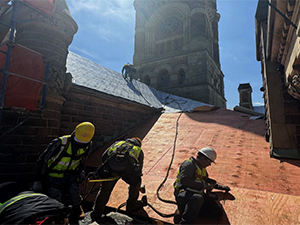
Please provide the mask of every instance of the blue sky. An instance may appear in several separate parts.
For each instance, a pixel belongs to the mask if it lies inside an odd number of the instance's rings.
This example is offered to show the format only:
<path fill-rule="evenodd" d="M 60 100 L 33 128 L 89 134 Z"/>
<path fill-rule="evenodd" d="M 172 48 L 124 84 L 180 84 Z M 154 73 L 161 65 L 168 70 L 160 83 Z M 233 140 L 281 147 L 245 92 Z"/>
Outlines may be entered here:
<path fill-rule="evenodd" d="M 133 5 L 134 0 L 66 0 L 71 13 L 78 25 L 78 31 L 75 35 L 69 50 L 115 71 L 121 72 L 122 66 L 127 62 L 132 63 L 134 50 L 135 11 Z M 239 95 L 237 89 L 240 83 L 250 83 L 253 89 L 252 96 L 253 105 L 259 106 L 263 104 L 262 92 L 259 90 L 262 85 L 262 78 L 260 64 L 256 59 L 255 30 L 255 14 L 258 0 L 217 0 L 217 10 L 221 17 L 219 23 L 219 39 L 221 70 L 225 76 L 224 80 L 225 84 L 225 97 L 227 100 L 227 108 L 232 108 L 239 104 Z"/>

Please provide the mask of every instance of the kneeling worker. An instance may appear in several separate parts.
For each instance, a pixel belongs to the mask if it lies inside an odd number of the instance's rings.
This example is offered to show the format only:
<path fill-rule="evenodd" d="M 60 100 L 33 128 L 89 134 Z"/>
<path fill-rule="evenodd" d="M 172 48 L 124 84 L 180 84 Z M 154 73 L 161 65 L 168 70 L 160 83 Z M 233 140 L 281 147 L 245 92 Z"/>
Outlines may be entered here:
<path fill-rule="evenodd" d="M 210 197 L 214 195 L 209 194 L 212 189 L 214 188 L 227 191 L 231 191 L 229 187 L 218 184 L 213 180 L 208 178 L 206 168 L 211 165 L 212 162 L 215 163 L 216 153 L 211 147 L 206 147 L 199 150 L 196 158 L 192 157 L 182 163 L 179 169 L 176 180 L 174 184 L 175 189 L 174 193 L 178 208 L 179 214 L 181 215 L 180 222 L 175 220 L 179 218 L 174 218 L 174 223 L 185 224 L 193 224 L 197 217 L 207 218 L 214 219 L 218 219 L 222 217 L 223 213 L 222 209 L 215 200 L 217 199 Z"/>
<path fill-rule="evenodd" d="M 91 216 L 92 221 L 97 221 L 95 220 L 101 219 L 103 213 L 106 205 L 109 200 L 111 193 L 119 178 L 122 178 L 129 185 L 129 189 L 128 198 L 126 204 L 126 212 L 131 213 L 139 208 L 137 199 L 138 199 L 141 182 L 142 170 L 143 166 L 144 154 L 141 148 L 142 142 L 139 137 L 134 137 L 126 140 L 116 142 L 112 145 L 103 153 L 102 158 L 102 164 L 97 170 L 94 174 L 94 178 L 110 178 L 115 177 L 116 179 L 109 181 L 103 181 L 100 189 L 96 198 Z"/>

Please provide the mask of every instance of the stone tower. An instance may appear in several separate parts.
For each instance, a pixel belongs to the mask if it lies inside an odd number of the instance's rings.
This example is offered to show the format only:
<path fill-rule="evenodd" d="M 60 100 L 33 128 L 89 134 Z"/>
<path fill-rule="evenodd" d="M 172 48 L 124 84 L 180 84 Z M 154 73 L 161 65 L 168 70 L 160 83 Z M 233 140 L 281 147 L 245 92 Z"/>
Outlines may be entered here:
<path fill-rule="evenodd" d="M 215 0 L 135 0 L 134 5 L 136 12 L 135 43 L 133 62 L 136 72 L 133 77 L 159 90 L 206 103 L 226 108 L 226 100 L 224 96 L 224 76 L 220 68 L 218 36 L 218 23 L 220 16 L 217 12 Z"/>
<path fill-rule="evenodd" d="M 244 84 L 240 84 L 238 88 L 239 93 L 240 101 L 239 105 L 246 108 L 253 110 L 252 99 L 251 95 L 252 93 L 252 88 L 250 84 L 251 83 L 242 83 Z"/>

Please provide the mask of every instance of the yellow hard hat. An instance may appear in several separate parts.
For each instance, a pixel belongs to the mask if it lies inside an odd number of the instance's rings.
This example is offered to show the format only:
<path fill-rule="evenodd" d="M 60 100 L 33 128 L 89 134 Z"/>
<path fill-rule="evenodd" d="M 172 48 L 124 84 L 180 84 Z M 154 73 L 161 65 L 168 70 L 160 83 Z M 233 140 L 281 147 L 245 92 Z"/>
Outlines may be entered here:
<path fill-rule="evenodd" d="M 140 138 L 136 137 L 133 137 L 131 138 L 137 140 L 140 144 L 140 148 L 142 146 L 142 142 Z"/>
<path fill-rule="evenodd" d="M 84 122 L 79 124 L 78 124 L 75 129 L 75 138 L 74 136 L 75 141 L 79 142 L 80 143 L 86 143 L 90 142 L 93 137 L 95 132 L 95 128 L 93 124 L 89 122 Z"/>

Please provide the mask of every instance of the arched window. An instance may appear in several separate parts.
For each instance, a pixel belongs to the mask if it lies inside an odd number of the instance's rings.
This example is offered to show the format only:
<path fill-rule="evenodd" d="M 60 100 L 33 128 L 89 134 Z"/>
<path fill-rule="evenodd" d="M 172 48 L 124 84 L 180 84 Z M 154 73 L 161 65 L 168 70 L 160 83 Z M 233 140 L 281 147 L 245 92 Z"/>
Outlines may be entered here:
<path fill-rule="evenodd" d="M 150 85 L 150 80 L 149 75 L 146 75 L 146 77 L 145 75 L 143 80 L 146 85 Z"/>
<path fill-rule="evenodd" d="M 168 86 L 168 85 L 170 81 L 170 76 L 167 70 L 165 69 L 164 69 L 160 71 L 158 77 L 158 86 L 162 87 L 164 86 Z"/>
<path fill-rule="evenodd" d="M 205 15 L 201 13 L 197 13 L 193 15 L 191 19 L 191 37 L 193 38 L 199 36 L 206 36 L 206 24 Z"/>
<path fill-rule="evenodd" d="M 180 69 L 178 73 L 178 82 L 179 84 L 183 84 L 184 81 L 186 77 L 186 74 L 184 70 L 182 69 Z"/>

